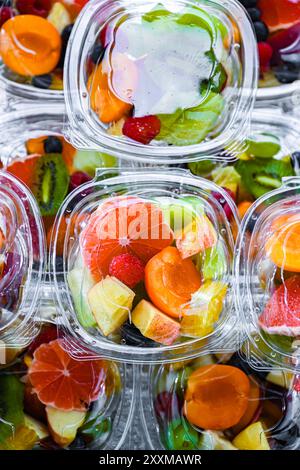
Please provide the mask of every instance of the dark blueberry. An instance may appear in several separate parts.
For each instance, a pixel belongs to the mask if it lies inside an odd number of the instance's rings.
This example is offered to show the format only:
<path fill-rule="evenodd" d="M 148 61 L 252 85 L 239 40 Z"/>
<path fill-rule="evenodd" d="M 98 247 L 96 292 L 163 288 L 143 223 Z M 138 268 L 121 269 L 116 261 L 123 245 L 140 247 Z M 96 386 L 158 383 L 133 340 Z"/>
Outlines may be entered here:
<path fill-rule="evenodd" d="M 70 24 L 64 28 L 61 34 L 62 41 L 63 45 L 67 46 L 74 24 Z"/>
<path fill-rule="evenodd" d="M 293 152 L 291 156 L 292 158 L 292 163 L 293 167 L 295 170 L 299 170 L 300 166 L 300 151 L 297 151 Z"/>
<path fill-rule="evenodd" d="M 257 220 L 257 214 L 256 216 L 255 212 L 249 220 L 247 226 L 247 230 L 251 233 L 252 233 L 256 224 Z"/>
<path fill-rule="evenodd" d="M 253 23 L 257 39 L 258 42 L 265 42 L 267 39 L 269 35 L 269 31 L 268 28 L 265 23 L 264 23 L 260 21 L 256 21 Z"/>
<path fill-rule="evenodd" d="M 50 74 L 46 74 L 42 75 L 34 76 L 32 80 L 32 85 L 38 88 L 45 89 L 49 89 L 51 85 L 52 81 L 52 78 Z"/>
<path fill-rule="evenodd" d="M 141 333 L 132 323 L 127 322 L 121 326 L 121 336 L 124 343 L 128 345 L 135 346 L 151 347 L 155 347 L 156 343 L 153 341 L 143 336 Z"/>
<path fill-rule="evenodd" d="M 257 8 L 250 8 L 247 10 L 250 17 L 253 22 L 258 22 L 260 20 L 261 14 L 260 10 Z"/>
<path fill-rule="evenodd" d="M 229 365 L 236 367 L 240 369 L 248 375 L 255 375 L 260 378 L 263 379 L 267 376 L 267 372 L 259 371 L 256 370 L 251 367 L 246 360 L 242 355 L 243 354 L 236 352 L 230 359 L 227 363 Z"/>
<path fill-rule="evenodd" d="M 99 44 L 95 44 L 91 52 L 90 58 L 94 64 L 98 64 L 101 60 L 103 57 L 105 50 L 105 48 L 101 45 L 103 44 L 97 43 Z"/>
<path fill-rule="evenodd" d="M 257 0 L 240 0 L 240 2 L 246 9 L 251 8 L 256 6 L 257 2 Z"/>
<path fill-rule="evenodd" d="M 0 0 L 0 8 L 5 6 L 7 7 L 11 7 L 12 5 L 12 0 Z"/>
<path fill-rule="evenodd" d="M 62 256 L 57 256 L 56 258 L 55 265 L 57 274 L 58 273 L 60 273 L 64 271 L 64 261 Z"/>
<path fill-rule="evenodd" d="M 63 147 L 61 141 L 57 137 L 53 136 L 49 136 L 48 138 L 44 140 L 44 149 L 45 153 L 58 153 L 56 154 L 62 153 L 63 149 Z"/>
<path fill-rule="evenodd" d="M 279 82 L 284 84 L 288 84 L 292 83 L 300 78 L 300 73 L 299 69 L 291 65 L 285 64 L 280 67 L 274 70 L 275 76 Z"/>

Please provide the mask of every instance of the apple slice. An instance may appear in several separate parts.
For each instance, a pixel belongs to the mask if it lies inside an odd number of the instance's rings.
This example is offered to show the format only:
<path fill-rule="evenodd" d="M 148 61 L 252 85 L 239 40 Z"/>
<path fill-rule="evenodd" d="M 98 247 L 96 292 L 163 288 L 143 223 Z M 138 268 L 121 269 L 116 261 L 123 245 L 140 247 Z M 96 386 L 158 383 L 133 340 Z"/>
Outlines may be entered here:
<path fill-rule="evenodd" d="M 131 316 L 133 324 L 139 329 L 144 336 L 164 345 L 171 345 L 178 337 L 180 333 L 180 324 L 163 313 L 146 300 L 142 300 L 134 309 Z"/>
<path fill-rule="evenodd" d="M 177 249 L 179 250 L 180 254 L 183 259 L 188 258 L 202 252 L 207 249 L 212 247 L 216 244 L 217 240 L 217 235 L 216 231 L 207 216 L 203 214 L 199 216 L 185 228 L 182 230 L 175 232 L 176 244 Z"/>
<path fill-rule="evenodd" d="M 107 276 L 88 291 L 88 300 L 91 310 L 100 329 L 105 337 L 117 330 L 128 319 L 135 294 L 133 291 L 120 281 L 113 277 Z"/>
<path fill-rule="evenodd" d="M 78 320 L 83 327 L 86 328 L 94 327 L 97 325 L 88 302 L 87 297 L 88 292 L 90 291 L 95 284 L 91 275 L 87 269 L 83 268 L 84 269 L 74 269 L 69 272 L 67 277 L 69 286 L 71 292 L 75 307 Z"/>
<path fill-rule="evenodd" d="M 66 411 L 60 410 L 50 406 L 46 406 L 46 411 L 47 419 L 50 433 L 54 441 L 61 447 L 65 447 L 71 444 L 76 437 L 77 431 L 84 421 L 86 417 L 86 411 Z"/>
<path fill-rule="evenodd" d="M 24 424 L 27 428 L 32 430 L 35 432 L 39 439 L 43 439 L 49 436 L 48 428 L 42 423 L 28 415 L 24 414 Z"/>

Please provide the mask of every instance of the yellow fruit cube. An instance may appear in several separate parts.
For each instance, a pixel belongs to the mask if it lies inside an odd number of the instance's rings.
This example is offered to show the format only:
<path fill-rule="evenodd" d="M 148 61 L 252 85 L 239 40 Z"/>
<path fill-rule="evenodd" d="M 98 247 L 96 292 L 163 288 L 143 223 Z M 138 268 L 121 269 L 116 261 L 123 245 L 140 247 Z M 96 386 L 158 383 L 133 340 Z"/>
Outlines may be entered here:
<path fill-rule="evenodd" d="M 246 428 L 242 431 L 234 438 L 233 443 L 234 446 L 241 450 L 271 450 L 261 422 L 259 421 L 252 424 Z"/>

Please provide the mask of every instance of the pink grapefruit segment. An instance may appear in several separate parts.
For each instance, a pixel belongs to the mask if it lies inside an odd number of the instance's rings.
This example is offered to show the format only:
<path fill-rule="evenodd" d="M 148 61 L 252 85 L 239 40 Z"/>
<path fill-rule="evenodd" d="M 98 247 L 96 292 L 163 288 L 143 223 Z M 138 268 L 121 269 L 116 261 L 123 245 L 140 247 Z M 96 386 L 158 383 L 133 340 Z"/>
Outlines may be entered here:
<path fill-rule="evenodd" d="M 300 0 L 259 0 L 258 7 L 263 15 L 261 17 L 263 22 L 265 22 L 271 33 L 282 29 L 286 29 L 290 27 L 299 22 L 300 14 Z"/>
<path fill-rule="evenodd" d="M 34 353 L 34 358 L 28 370 L 29 379 L 37 396 L 42 403 L 65 411 L 78 410 L 86 410 L 91 402 L 95 401 L 99 396 L 105 380 L 106 372 L 105 362 L 100 360 L 90 361 L 92 360 L 75 360 L 62 348 L 62 340 L 57 339 L 51 342 L 42 344 Z"/>
<path fill-rule="evenodd" d="M 270 334 L 274 334 L 290 336 L 294 337 L 300 335 L 300 276 L 296 275 L 286 280 L 287 281 L 278 288 L 269 300 L 262 314 L 259 319 L 259 324 L 263 330 Z"/>

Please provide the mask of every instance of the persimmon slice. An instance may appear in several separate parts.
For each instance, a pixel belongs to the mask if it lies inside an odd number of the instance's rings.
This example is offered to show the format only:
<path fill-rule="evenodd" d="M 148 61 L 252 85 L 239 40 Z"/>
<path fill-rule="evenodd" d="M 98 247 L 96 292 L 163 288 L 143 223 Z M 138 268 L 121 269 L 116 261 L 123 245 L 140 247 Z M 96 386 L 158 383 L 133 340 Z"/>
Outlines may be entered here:
<path fill-rule="evenodd" d="M 216 430 L 225 430 L 237 424 L 245 414 L 248 406 L 250 390 L 250 382 L 246 374 L 238 368 L 231 366 L 218 364 L 200 367 L 189 376 L 185 396 L 184 412 L 189 422 L 203 429 Z"/>
<path fill-rule="evenodd" d="M 2 27 L 0 33 L 0 54 L 5 65 L 10 69 L 16 73 L 25 76 L 30 76 L 46 74 L 52 71 L 56 66 L 60 58 L 61 46 L 61 37 L 55 27 L 48 21 L 41 17 L 33 15 L 19 15 L 8 20 Z"/>

